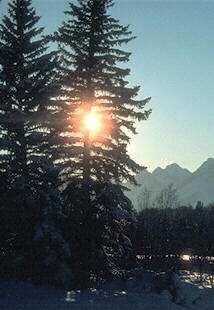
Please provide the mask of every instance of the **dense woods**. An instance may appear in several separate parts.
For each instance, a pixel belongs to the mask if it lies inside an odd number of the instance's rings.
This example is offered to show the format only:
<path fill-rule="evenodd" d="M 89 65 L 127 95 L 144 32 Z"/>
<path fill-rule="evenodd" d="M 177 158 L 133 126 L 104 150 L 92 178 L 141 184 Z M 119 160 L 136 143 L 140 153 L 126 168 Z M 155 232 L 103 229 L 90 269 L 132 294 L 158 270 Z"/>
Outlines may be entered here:
<path fill-rule="evenodd" d="M 186 207 L 185 206 L 176 208 L 152 208 L 142 210 L 138 215 L 137 228 L 135 238 L 135 252 L 139 255 L 141 263 L 147 268 L 157 270 L 166 270 L 171 267 L 178 270 L 183 268 L 204 273 L 208 273 L 214 275 L 214 264 L 213 260 L 214 254 L 214 244 L 213 240 L 214 232 L 214 206 L 210 205 L 206 207 L 202 205 L 199 201 L 195 208 L 190 206 Z M 187 255 L 187 260 L 186 262 L 181 259 Z"/>
<path fill-rule="evenodd" d="M 46 35 L 44 28 L 37 26 L 40 21 L 30 0 L 10 0 L 8 6 L 8 13 L 2 17 L 0 32 L 0 136 L 1 150 L 0 154 L 1 192 L 1 233 L 0 237 L 1 249 L 1 274 L 8 277 L 12 276 L 60 285 L 71 285 L 82 288 L 90 286 L 91 281 L 110 277 L 120 269 L 127 267 L 133 250 L 128 234 L 135 217 L 131 203 L 122 192 L 122 183 L 128 180 L 135 183 L 134 174 L 142 168 L 129 157 L 127 149 L 131 134 L 135 133 L 135 120 L 146 120 L 151 112 L 143 108 L 150 98 L 143 100 L 136 99 L 140 87 L 129 87 L 127 80 L 130 70 L 120 64 L 129 61 L 130 53 L 124 51 L 122 47 L 134 38 L 128 27 L 119 25 L 119 21 L 110 16 L 107 12 L 114 2 L 110 0 L 80 0 L 75 4 L 69 2 L 64 21 L 55 34 Z M 100 123 L 99 133 L 94 133 L 92 129 L 87 127 L 87 120 L 90 116 Z M 57 46 L 57 50 L 53 50 L 53 46 Z"/>

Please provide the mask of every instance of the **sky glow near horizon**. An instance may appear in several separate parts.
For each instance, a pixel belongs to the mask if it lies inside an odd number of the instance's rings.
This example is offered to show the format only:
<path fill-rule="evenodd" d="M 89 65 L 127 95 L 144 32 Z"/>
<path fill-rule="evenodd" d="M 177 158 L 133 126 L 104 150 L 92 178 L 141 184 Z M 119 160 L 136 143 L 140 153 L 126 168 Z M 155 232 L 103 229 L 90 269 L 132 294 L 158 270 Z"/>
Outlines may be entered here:
<path fill-rule="evenodd" d="M 137 38 L 128 44 L 127 49 L 132 52 L 131 61 L 126 65 L 132 70 L 129 80 L 132 85 L 141 85 L 141 90 L 138 98 L 153 97 L 148 107 L 153 111 L 148 121 L 137 124 L 138 135 L 133 137 L 129 147 L 129 151 L 133 158 L 151 171 L 158 166 L 164 167 L 174 162 L 193 171 L 204 161 L 209 157 L 214 157 L 214 89 L 213 85 L 214 79 L 214 20 L 213 16 L 214 8 L 214 1 L 180 0 L 157 1 L 149 0 L 116 0 L 111 12 L 114 17 L 119 18 L 122 24 L 129 24 Z M 63 12 L 68 8 L 67 0 L 32 0 L 33 4 L 37 10 L 38 14 L 42 16 L 41 25 L 46 27 L 48 33 L 54 31 L 64 18 Z M 1 15 L 6 12 L 7 0 L 2 0 L 0 5 Z"/>

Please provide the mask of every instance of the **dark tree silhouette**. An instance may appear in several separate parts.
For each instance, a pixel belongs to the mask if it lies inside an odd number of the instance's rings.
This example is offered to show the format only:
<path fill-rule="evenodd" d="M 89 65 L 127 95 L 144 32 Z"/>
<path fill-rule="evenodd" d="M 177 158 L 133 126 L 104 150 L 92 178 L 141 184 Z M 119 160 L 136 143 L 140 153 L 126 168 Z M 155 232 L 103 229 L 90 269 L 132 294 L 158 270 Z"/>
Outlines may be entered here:
<path fill-rule="evenodd" d="M 134 181 L 133 173 L 139 171 L 140 166 L 131 159 L 127 152 L 127 145 L 130 140 L 128 132 L 136 134 L 134 120 L 146 120 L 151 111 L 143 108 L 150 98 L 143 100 L 135 100 L 140 87 L 129 87 L 127 81 L 130 71 L 119 64 L 129 61 L 130 53 L 124 51 L 121 46 L 134 39 L 128 27 L 121 26 L 118 21 L 108 14 L 108 10 L 113 4 L 112 0 L 90 1 L 82 0 L 76 5 L 70 2 L 68 11 L 66 11 L 67 20 L 63 23 L 55 37 L 59 43 L 61 55 L 61 61 L 64 65 L 63 69 L 64 84 L 63 91 L 64 97 L 69 107 L 68 117 L 70 118 L 70 127 L 63 130 L 69 133 L 74 139 L 73 147 L 76 151 L 67 163 L 64 174 L 66 179 L 75 175 L 85 180 L 94 179 L 102 181 L 109 180 L 119 182 L 126 180 Z M 85 127 L 85 119 L 89 113 L 94 113 L 101 120 L 101 128 L 96 137 L 90 137 L 90 133 Z"/>
<path fill-rule="evenodd" d="M 10 0 L 8 7 L 8 13 L 3 18 L 0 27 L 0 145 L 1 149 L 0 156 L 0 162 L 1 184 L 0 188 L 1 214 L 6 220 L 5 226 L 2 232 L 1 240 L 5 249 L 11 246 L 13 254 L 5 261 L 9 267 L 13 266 L 23 274 L 33 275 L 34 267 L 40 265 L 35 259 L 34 252 L 35 248 L 34 237 L 36 227 L 45 222 L 44 215 L 55 217 L 59 217 L 61 204 L 57 186 L 58 173 L 52 163 L 54 155 L 53 149 L 56 143 L 55 134 L 56 120 L 54 112 L 56 103 L 50 98 L 57 92 L 57 70 L 56 53 L 48 51 L 48 43 L 43 33 L 44 28 L 38 27 L 39 18 L 29 0 Z M 19 269 L 13 259 L 21 264 Z M 53 210 L 50 212 L 51 206 Z"/>
<path fill-rule="evenodd" d="M 121 65 L 129 61 L 130 53 L 123 50 L 122 45 L 126 44 L 134 38 L 128 27 L 120 25 L 118 20 L 109 15 L 108 10 L 114 3 L 110 0 L 79 0 L 77 5 L 69 2 L 69 8 L 66 12 L 67 19 L 58 30 L 54 37 L 58 42 L 61 62 L 62 88 L 61 97 L 57 100 L 67 105 L 67 118 L 71 122 L 64 127 L 64 135 L 67 135 L 72 143 L 71 153 L 63 159 L 62 180 L 70 184 L 66 189 L 65 193 L 70 221 L 70 228 L 72 244 L 75 249 L 73 261 L 77 263 L 77 282 L 82 286 L 88 286 L 93 275 L 100 276 L 98 270 L 94 267 L 95 257 L 100 257 L 101 261 L 97 265 L 101 266 L 105 257 L 110 274 L 114 268 L 109 259 L 111 253 L 115 259 L 117 255 L 116 245 L 120 248 L 120 243 L 116 243 L 123 239 L 126 225 L 123 216 L 119 219 L 115 219 L 114 214 L 118 208 L 122 211 L 127 199 L 121 192 L 120 200 L 102 201 L 101 205 L 98 201 L 99 192 L 97 188 L 108 193 L 113 192 L 112 199 L 118 195 L 118 187 L 125 181 L 135 182 L 134 174 L 142 168 L 131 159 L 127 151 L 127 146 L 130 140 L 130 133 L 135 134 L 135 120 L 147 120 L 151 110 L 145 110 L 145 104 L 151 99 L 139 100 L 135 99 L 140 87 L 129 87 L 127 80 L 130 70 Z M 86 126 L 87 118 L 91 115 L 93 122 L 100 121 L 99 131 L 94 133 Z M 120 264 L 118 259 L 114 265 L 116 269 Z M 109 252 L 105 250 L 107 239 Z M 106 211 L 108 220 L 103 216 Z M 131 217 L 131 209 L 127 211 Z M 114 186 L 110 183 L 119 184 Z M 95 253 L 104 253 L 99 255 Z"/>
<path fill-rule="evenodd" d="M 42 163 L 43 159 L 48 159 L 49 145 L 49 136 L 48 123 L 50 111 L 49 108 L 52 103 L 49 98 L 54 91 L 55 86 L 53 80 L 56 65 L 54 52 L 48 53 L 46 39 L 42 36 L 43 32 L 43 28 L 36 27 L 40 19 L 36 14 L 35 10 L 31 6 L 31 0 L 12 0 L 9 4 L 8 15 L 4 16 L 1 24 L 0 35 L 0 124 L 1 133 L 0 140 L 2 151 L 0 155 L 0 168 L 1 172 L 7 172 L 7 176 L 12 185 L 20 175 L 25 183 L 37 186 L 41 184 L 40 173 L 43 169 Z"/>

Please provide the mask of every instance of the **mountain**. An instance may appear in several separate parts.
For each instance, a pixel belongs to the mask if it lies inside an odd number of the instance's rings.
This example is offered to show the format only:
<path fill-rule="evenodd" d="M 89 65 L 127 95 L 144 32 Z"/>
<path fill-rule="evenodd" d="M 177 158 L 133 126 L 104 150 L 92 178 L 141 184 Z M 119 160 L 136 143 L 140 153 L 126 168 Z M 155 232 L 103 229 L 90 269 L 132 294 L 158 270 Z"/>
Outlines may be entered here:
<path fill-rule="evenodd" d="M 151 192 L 152 196 L 153 199 L 155 195 L 155 194 L 160 191 L 163 187 L 163 185 L 159 180 L 152 176 L 152 173 L 151 173 L 146 170 L 145 170 L 140 173 L 140 174 L 136 176 L 136 180 L 138 184 L 137 186 L 131 185 L 127 185 L 127 187 L 131 190 L 125 193 L 130 198 L 134 205 L 137 210 L 138 208 L 139 200 L 141 200 L 145 190 L 147 190 Z"/>
<path fill-rule="evenodd" d="M 195 204 L 196 202 L 200 200 L 206 205 L 214 202 L 214 160 L 213 158 L 209 158 L 192 174 L 191 178 L 186 181 L 180 188 L 178 188 L 180 193 L 181 201 L 187 202 Z"/>
<path fill-rule="evenodd" d="M 191 176 L 191 172 L 186 169 L 182 168 L 178 165 L 174 163 L 174 164 L 169 165 L 164 169 L 163 169 L 159 167 L 154 170 L 152 174 L 158 181 L 163 183 L 165 185 L 170 184 L 174 184 L 177 188 Z"/>
<path fill-rule="evenodd" d="M 178 199 L 181 204 L 188 205 L 190 204 L 194 206 L 196 205 L 197 201 L 202 201 L 206 205 L 214 202 L 214 158 L 208 158 L 196 171 L 192 173 L 187 169 L 181 167 L 175 163 L 167 166 L 164 169 L 159 167 L 157 168 L 151 173 L 146 170 L 140 173 L 136 178 L 139 185 L 137 186 L 128 186 L 131 190 L 126 194 L 133 202 L 134 206 L 138 209 L 140 204 L 145 197 L 145 193 L 149 193 L 151 201 L 164 189 L 165 189 L 171 184 L 173 184 L 173 187 L 177 189 Z"/>

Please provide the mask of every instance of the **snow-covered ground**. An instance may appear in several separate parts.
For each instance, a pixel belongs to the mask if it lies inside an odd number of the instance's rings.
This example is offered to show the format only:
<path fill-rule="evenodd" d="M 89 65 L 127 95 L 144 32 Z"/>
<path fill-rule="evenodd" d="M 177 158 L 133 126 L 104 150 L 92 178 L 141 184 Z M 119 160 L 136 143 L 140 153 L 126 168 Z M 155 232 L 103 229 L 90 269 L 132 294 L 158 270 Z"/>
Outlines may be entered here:
<path fill-rule="evenodd" d="M 106 286 L 96 290 L 95 289 L 81 294 L 77 291 L 74 298 L 72 292 L 68 293 L 62 290 L 44 287 L 35 286 L 29 283 L 10 281 L 0 281 L 0 310 L 65 310 L 69 309 L 84 310 L 133 310 L 143 310 L 177 310 L 181 309 L 204 310 L 214 310 L 214 289 L 201 287 L 185 281 L 180 281 L 181 293 L 185 300 L 184 307 L 180 305 L 171 302 L 171 296 L 165 291 L 161 294 L 156 294 L 139 289 L 139 292 L 130 290 L 127 285 L 123 288 L 118 289 L 117 285 Z"/>

